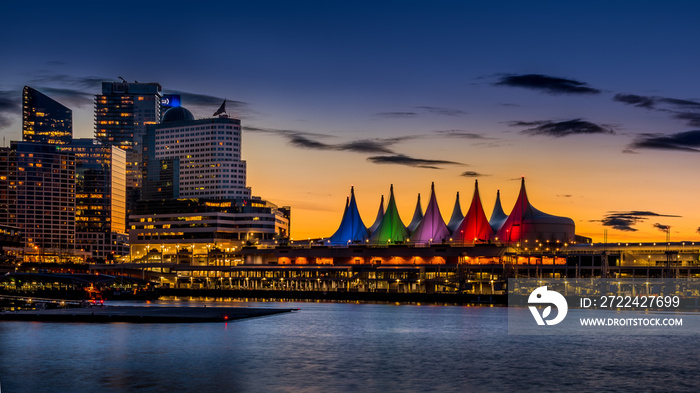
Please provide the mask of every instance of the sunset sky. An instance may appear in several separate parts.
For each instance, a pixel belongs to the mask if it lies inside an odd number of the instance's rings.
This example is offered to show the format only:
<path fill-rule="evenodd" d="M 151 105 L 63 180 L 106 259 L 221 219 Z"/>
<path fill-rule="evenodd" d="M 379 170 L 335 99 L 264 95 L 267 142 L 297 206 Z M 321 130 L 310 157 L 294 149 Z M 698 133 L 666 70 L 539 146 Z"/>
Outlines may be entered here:
<path fill-rule="evenodd" d="M 507 214 L 518 195 L 520 176 L 525 176 L 530 201 L 541 211 L 574 219 L 577 233 L 601 242 L 606 228 L 609 241 L 664 240 L 660 225 L 671 225 L 671 240 L 700 241 L 700 91 L 698 38 L 700 34 L 700 1 L 437 2 L 417 1 L 348 2 L 308 1 L 293 2 L 30 2 L 4 3 L 0 28 L 0 130 L 6 145 L 21 138 L 21 92 L 24 85 L 32 86 L 74 110 L 74 137 L 93 137 L 93 97 L 100 92 L 100 82 L 124 79 L 160 83 L 165 93 L 182 94 L 182 104 L 199 117 L 209 117 L 226 97 L 228 112 L 243 119 L 243 157 L 248 163 L 248 184 L 255 194 L 280 205 L 292 205 L 292 238 L 330 236 L 338 225 L 352 184 L 365 225 L 373 223 L 380 199 L 393 183 L 401 218 L 408 225 L 420 192 L 425 209 L 433 181 L 443 217 L 449 219 L 458 190 L 464 212 L 468 209 L 477 178 L 486 214 L 490 215 L 498 188 Z"/>

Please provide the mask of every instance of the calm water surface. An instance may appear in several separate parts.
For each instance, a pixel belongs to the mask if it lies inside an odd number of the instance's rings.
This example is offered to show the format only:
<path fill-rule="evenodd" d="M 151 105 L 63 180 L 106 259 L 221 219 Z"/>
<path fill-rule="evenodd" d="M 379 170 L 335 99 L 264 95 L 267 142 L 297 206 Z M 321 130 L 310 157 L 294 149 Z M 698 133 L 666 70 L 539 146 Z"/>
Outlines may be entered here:
<path fill-rule="evenodd" d="M 700 350 L 697 336 L 513 336 L 507 334 L 507 308 L 335 303 L 212 303 L 207 305 L 301 308 L 298 312 L 230 323 L 184 324 L 97 324 L 0 322 L 0 381 L 2 392 L 170 392 L 383 392 L 406 391 L 429 392 L 460 391 L 491 392 L 529 391 L 544 392 L 573 391 L 700 391 Z M 205 302 L 158 302 L 162 305 L 201 305 Z"/>

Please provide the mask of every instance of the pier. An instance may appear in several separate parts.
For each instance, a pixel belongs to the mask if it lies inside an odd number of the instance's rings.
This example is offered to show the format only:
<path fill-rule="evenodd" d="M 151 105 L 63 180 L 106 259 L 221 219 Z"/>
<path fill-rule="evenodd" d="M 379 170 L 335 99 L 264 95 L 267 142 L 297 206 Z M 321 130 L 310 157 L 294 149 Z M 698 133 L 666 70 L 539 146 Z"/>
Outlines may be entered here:
<path fill-rule="evenodd" d="M 98 323 L 113 323 L 117 322 L 140 323 L 190 323 L 223 322 L 293 312 L 299 309 L 282 308 L 217 307 L 110 307 L 101 307 L 78 308 L 7 312 L 0 312 L 0 321 L 65 322 Z"/>

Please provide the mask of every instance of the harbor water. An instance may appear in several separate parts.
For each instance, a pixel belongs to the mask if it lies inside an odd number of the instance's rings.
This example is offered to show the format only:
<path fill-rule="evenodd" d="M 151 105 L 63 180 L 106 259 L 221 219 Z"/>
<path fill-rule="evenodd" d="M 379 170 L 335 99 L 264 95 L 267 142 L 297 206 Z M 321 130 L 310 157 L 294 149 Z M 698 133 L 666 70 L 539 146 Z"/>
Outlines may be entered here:
<path fill-rule="evenodd" d="M 508 309 L 501 307 L 485 307 L 337 303 L 161 301 L 151 305 L 211 306 L 299 307 L 299 312 L 225 323 L 179 324 L 112 324 L 0 322 L 0 386 L 2 392 L 253 392 L 500 392 L 521 391 L 544 392 L 575 391 L 696 391 L 700 385 L 700 351 L 697 347 L 697 336 L 517 336 L 508 334 Z"/>

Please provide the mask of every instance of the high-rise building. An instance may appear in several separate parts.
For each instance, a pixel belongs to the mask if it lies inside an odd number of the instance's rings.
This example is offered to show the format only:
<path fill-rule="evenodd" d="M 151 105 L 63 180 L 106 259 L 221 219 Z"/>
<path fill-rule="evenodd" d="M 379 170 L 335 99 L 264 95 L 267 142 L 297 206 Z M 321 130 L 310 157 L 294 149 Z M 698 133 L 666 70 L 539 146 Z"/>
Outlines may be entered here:
<path fill-rule="evenodd" d="M 68 108 L 38 91 L 26 85 L 23 90 L 23 120 L 22 125 L 23 137 L 23 141 L 30 142 L 37 142 L 53 144 L 65 144 L 70 143 L 72 136 L 72 111 Z"/>
<path fill-rule="evenodd" d="M 177 185 L 177 193 L 171 198 L 250 199 L 251 191 L 246 185 L 246 162 L 241 159 L 241 120 L 226 116 L 196 120 L 188 110 L 183 107 L 174 107 L 164 114 L 161 124 L 149 126 L 145 149 L 147 160 L 147 181 L 164 181 L 162 170 L 167 169 L 168 159 L 173 166 L 178 161 L 177 177 L 173 176 L 172 183 Z"/>
<path fill-rule="evenodd" d="M 75 238 L 75 157 L 73 153 L 62 151 L 59 146 L 48 144 L 12 141 L 10 150 L 4 149 L 2 155 L 10 158 L 13 153 L 16 161 L 16 167 L 11 169 L 8 174 L 10 187 L 14 187 L 10 193 L 16 198 L 14 204 L 10 200 L 9 225 L 18 228 L 22 231 L 26 245 L 37 249 L 42 261 L 47 262 L 51 260 L 62 262 L 74 254 Z"/>
<path fill-rule="evenodd" d="M 17 186 L 17 167 L 16 150 L 8 147 L 2 147 L 0 150 L 0 225 L 5 225 L 12 226 L 16 225 L 16 214 Z"/>
<path fill-rule="evenodd" d="M 182 107 L 173 107 L 166 112 L 160 124 L 149 126 L 144 148 L 146 159 L 146 172 L 144 176 L 144 198 L 138 202 L 129 219 L 130 230 L 131 260 L 139 262 L 167 261 L 197 265 L 210 264 L 223 253 L 233 253 L 242 246 L 259 241 L 284 241 L 289 238 L 291 211 L 289 207 L 279 207 L 273 203 L 251 195 L 251 189 L 246 186 L 246 162 L 241 159 L 241 121 L 224 115 L 214 118 L 196 120 L 188 110 Z"/>
<path fill-rule="evenodd" d="M 153 83 L 102 82 L 102 95 L 97 95 L 95 99 L 95 137 L 104 144 L 110 146 L 116 146 L 126 151 L 127 204 L 128 211 L 140 197 L 142 177 L 143 151 L 143 140 L 146 134 L 146 126 L 159 123 L 161 115 L 161 85 Z"/>
<path fill-rule="evenodd" d="M 88 251 L 97 259 L 109 259 L 115 255 L 125 255 L 128 251 L 128 236 L 126 232 L 126 153 L 120 147 L 104 145 L 94 139 L 74 139 L 71 144 L 61 148 L 62 151 L 71 152 L 75 155 L 76 167 L 75 175 L 76 179 L 76 209 L 75 213 L 76 249 Z"/>

